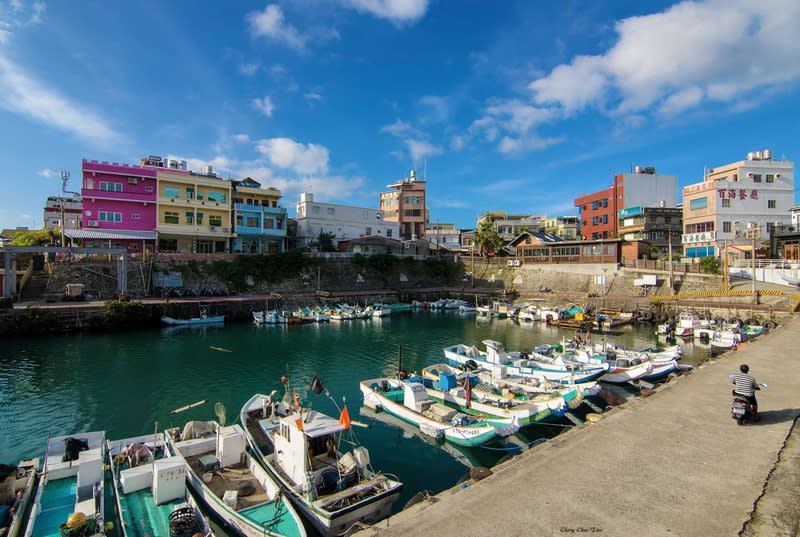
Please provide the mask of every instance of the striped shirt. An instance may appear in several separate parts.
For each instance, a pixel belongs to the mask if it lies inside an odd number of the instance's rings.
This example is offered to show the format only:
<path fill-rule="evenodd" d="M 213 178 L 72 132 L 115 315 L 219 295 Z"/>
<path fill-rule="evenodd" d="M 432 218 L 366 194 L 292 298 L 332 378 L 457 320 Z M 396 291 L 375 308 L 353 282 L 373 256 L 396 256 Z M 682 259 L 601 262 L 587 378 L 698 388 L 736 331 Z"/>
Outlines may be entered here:
<path fill-rule="evenodd" d="M 735 385 L 734 391 L 739 394 L 745 396 L 754 396 L 754 392 L 758 387 L 755 378 L 747 374 L 740 373 L 732 376 L 732 381 Z"/>

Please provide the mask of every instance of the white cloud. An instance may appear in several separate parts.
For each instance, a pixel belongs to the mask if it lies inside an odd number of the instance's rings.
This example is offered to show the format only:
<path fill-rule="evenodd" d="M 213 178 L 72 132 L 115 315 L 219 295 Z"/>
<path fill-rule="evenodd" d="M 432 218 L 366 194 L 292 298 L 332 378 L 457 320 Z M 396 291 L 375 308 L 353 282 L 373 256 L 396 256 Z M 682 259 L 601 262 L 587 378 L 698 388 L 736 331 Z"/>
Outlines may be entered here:
<path fill-rule="evenodd" d="M 344 0 L 344 6 L 350 7 L 359 11 L 368 13 L 379 18 L 387 19 L 395 24 L 410 23 L 414 22 L 420 18 L 426 13 L 428 6 L 428 0 Z"/>
<path fill-rule="evenodd" d="M 264 98 L 257 98 L 252 101 L 253 105 L 261 112 L 268 117 L 272 117 L 273 110 L 275 108 L 269 96 L 265 96 Z"/>
<path fill-rule="evenodd" d="M 250 63 L 251 64 L 243 64 L 239 66 L 239 72 L 244 75 L 251 76 L 255 74 L 259 70 L 259 65 Z"/>
<path fill-rule="evenodd" d="M 56 172 L 48 168 L 46 168 L 37 172 L 37 175 L 46 178 L 56 177 Z"/>
<path fill-rule="evenodd" d="M 450 114 L 450 106 L 447 98 L 435 96 L 424 96 L 419 99 L 419 104 L 423 106 L 427 111 L 422 115 L 421 121 L 439 123 L 447 120 Z"/>
<path fill-rule="evenodd" d="M 0 107 L 14 113 L 34 119 L 45 124 L 90 140 L 99 144 L 120 143 L 124 137 L 118 133 L 101 117 L 91 110 L 73 102 L 61 95 L 55 90 L 45 86 L 40 82 L 32 78 L 16 65 L 0 55 Z"/>
<path fill-rule="evenodd" d="M 520 153 L 528 151 L 542 149 L 562 141 L 562 138 L 543 138 L 535 132 L 535 128 L 546 122 L 550 121 L 557 116 L 557 112 L 549 108 L 532 106 L 517 99 L 493 99 L 485 110 L 485 116 L 473 122 L 469 129 L 470 134 L 482 134 L 485 141 L 492 143 L 500 139 L 498 150 L 503 153 Z"/>
<path fill-rule="evenodd" d="M 210 160 L 201 159 L 170 154 L 165 158 L 170 159 L 185 160 L 187 163 L 187 168 L 192 171 L 198 171 L 204 173 L 208 165 L 212 165 L 212 171 L 220 175 L 224 175 L 224 173 L 235 175 L 234 169 L 238 166 L 238 162 L 225 156 L 219 155 Z"/>
<path fill-rule="evenodd" d="M 439 155 L 443 153 L 443 149 L 428 142 L 421 140 L 407 139 L 405 142 L 409 150 L 410 155 L 413 162 L 416 163 L 425 157 Z"/>
<path fill-rule="evenodd" d="M 462 149 L 466 144 L 466 138 L 463 136 L 453 136 L 450 142 L 450 148 L 454 151 L 458 151 Z"/>
<path fill-rule="evenodd" d="M 408 122 L 397 119 L 394 123 L 383 126 L 380 130 L 380 132 L 386 132 L 398 137 L 411 136 L 421 136 L 421 133 Z"/>
<path fill-rule="evenodd" d="M 9 4 L 13 11 L 20 11 L 23 7 L 21 0 L 9 0 Z"/>
<path fill-rule="evenodd" d="M 307 100 L 312 101 L 319 101 L 323 100 L 323 96 L 318 93 L 314 92 L 309 92 L 304 94 L 304 98 Z"/>
<path fill-rule="evenodd" d="M 290 178 L 276 177 L 271 179 L 270 185 L 280 190 L 285 199 L 298 199 L 301 192 L 313 192 L 316 200 L 333 202 L 338 200 L 350 205 L 356 192 L 365 186 L 366 180 L 362 177 L 330 176 L 321 176 L 313 175 L 305 178 Z"/>
<path fill-rule="evenodd" d="M 247 15 L 246 19 L 250 25 L 251 34 L 255 37 L 266 37 L 282 43 L 299 51 L 304 51 L 308 40 L 308 36 L 302 34 L 293 26 L 289 24 L 284 20 L 284 16 L 280 6 L 274 4 L 270 4 L 262 11 L 253 12 Z"/>
<path fill-rule="evenodd" d="M 6 30 L 0 29 L 0 44 L 5 43 L 10 39 L 11 33 L 10 31 Z"/>
<path fill-rule="evenodd" d="M 619 20 L 616 25 L 618 41 L 603 54 L 592 56 L 577 56 L 569 63 L 557 66 L 546 76 L 530 83 L 535 104 L 551 106 L 567 115 L 588 107 L 608 108 L 615 114 L 648 113 L 675 114 L 709 102 L 737 103 L 774 86 L 796 81 L 800 76 L 800 42 L 793 36 L 800 21 L 800 4 L 795 0 L 767 0 L 757 3 L 747 0 L 707 0 L 703 2 L 684 1 L 662 12 Z"/>
<path fill-rule="evenodd" d="M 43 2 L 33 2 L 33 13 L 30 20 L 30 23 L 41 23 L 41 16 L 45 10 L 46 6 Z"/>
<path fill-rule="evenodd" d="M 256 149 L 269 160 L 270 164 L 286 169 L 290 169 L 300 174 L 327 174 L 329 159 L 329 152 L 324 146 L 313 144 L 303 144 L 288 138 L 273 138 L 260 140 L 256 144 Z"/>
<path fill-rule="evenodd" d="M 232 136 L 232 137 L 235 142 L 244 143 L 242 142 L 247 142 L 250 140 L 249 135 L 245 134 L 236 134 Z"/>

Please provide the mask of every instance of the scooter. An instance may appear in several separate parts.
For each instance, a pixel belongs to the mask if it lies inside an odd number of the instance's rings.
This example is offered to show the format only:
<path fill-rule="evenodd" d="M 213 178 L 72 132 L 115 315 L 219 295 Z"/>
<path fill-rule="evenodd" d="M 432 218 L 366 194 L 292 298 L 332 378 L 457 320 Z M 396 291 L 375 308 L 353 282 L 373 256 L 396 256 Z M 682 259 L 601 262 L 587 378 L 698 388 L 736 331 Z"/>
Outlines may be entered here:
<path fill-rule="evenodd" d="M 752 406 L 745 397 L 741 396 L 734 391 L 732 391 L 734 397 L 731 410 L 731 417 L 736 420 L 738 425 L 743 425 L 747 422 L 752 420 L 753 416 Z M 759 383 L 759 385 L 765 388 L 767 387 L 767 383 Z"/>

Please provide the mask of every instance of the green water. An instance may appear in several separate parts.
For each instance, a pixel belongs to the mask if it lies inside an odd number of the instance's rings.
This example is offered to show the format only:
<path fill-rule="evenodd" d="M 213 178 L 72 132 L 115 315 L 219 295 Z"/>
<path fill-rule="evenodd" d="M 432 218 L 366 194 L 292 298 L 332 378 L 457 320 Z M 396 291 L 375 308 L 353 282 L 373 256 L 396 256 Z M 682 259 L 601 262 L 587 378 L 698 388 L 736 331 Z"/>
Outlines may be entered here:
<path fill-rule="evenodd" d="M 229 324 L 222 327 L 180 327 L 124 333 L 4 340 L 0 362 L 0 462 L 15 462 L 22 458 L 41 456 L 48 436 L 66 435 L 93 430 L 105 430 L 109 439 L 130 437 L 151 432 L 156 421 L 161 429 L 193 419 L 214 420 L 214 402 L 222 402 L 227 409 L 227 423 L 235 422 L 242 404 L 254 393 L 281 389 L 280 376 L 288 376 L 292 388 L 299 391 L 304 404 L 338 416 L 332 401 L 307 390 L 311 379 L 317 374 L 340 406 L 345 399 L 352 418 L 372 425 L 355 431 L 370 452 L 373 467 L 399 477 L 406 485 L 394 509 L 399 510 L 416 493 L 423 490 L 438 492 L 454 485 L 468 470 L 459 460 L 476 465 L 491 466 L 508 452 L 501 446 L 468 449 L 437 445 L 419 437 L 414 429 L 372 412 L 360 415 L 362 398 L 357 384 L 361 379 L 393 374 L 397 367 L 398 351 L 402 345 L 403 368 L 412 371 L 444 359 L 442 348 L 452 344 L 493 339 L 503 342 L 508 350 L 528 350 L 540 343 L 553 343 L 575 332 L 528 323 L 461 316 L 457 313 L 401 312 L 385 318 L 293 327 Z M 639 348 L 655 346 L 654 325 L 622 328 L 626 334 L 614 337 L 619 344 Z M 518 434 L 514 442 L 522 445 L 555 434 L 565 426 L 535 425 Z M 693 364 L 706 356 L 687 345 L 682 362 Z M 209 402 L 171 418 L 170 410 L 204 399 Z"/>

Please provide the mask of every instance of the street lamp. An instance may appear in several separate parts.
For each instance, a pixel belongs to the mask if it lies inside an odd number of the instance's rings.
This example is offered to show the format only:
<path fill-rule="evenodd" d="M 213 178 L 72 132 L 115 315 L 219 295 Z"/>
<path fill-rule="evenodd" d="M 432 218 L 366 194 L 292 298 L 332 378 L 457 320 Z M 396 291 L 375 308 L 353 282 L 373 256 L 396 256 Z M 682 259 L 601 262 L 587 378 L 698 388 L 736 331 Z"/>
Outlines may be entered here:
<path fill-rule="evenodd" d="M 748 224 L 747 235 L 752 241 L 752 249 L 751 253 L 752 265 L 752 285 L 753 303 L 757 305 L 756 282 L 756 242 L 760 237 L 760 225 L 756 222 L 752 222 Z"/>

